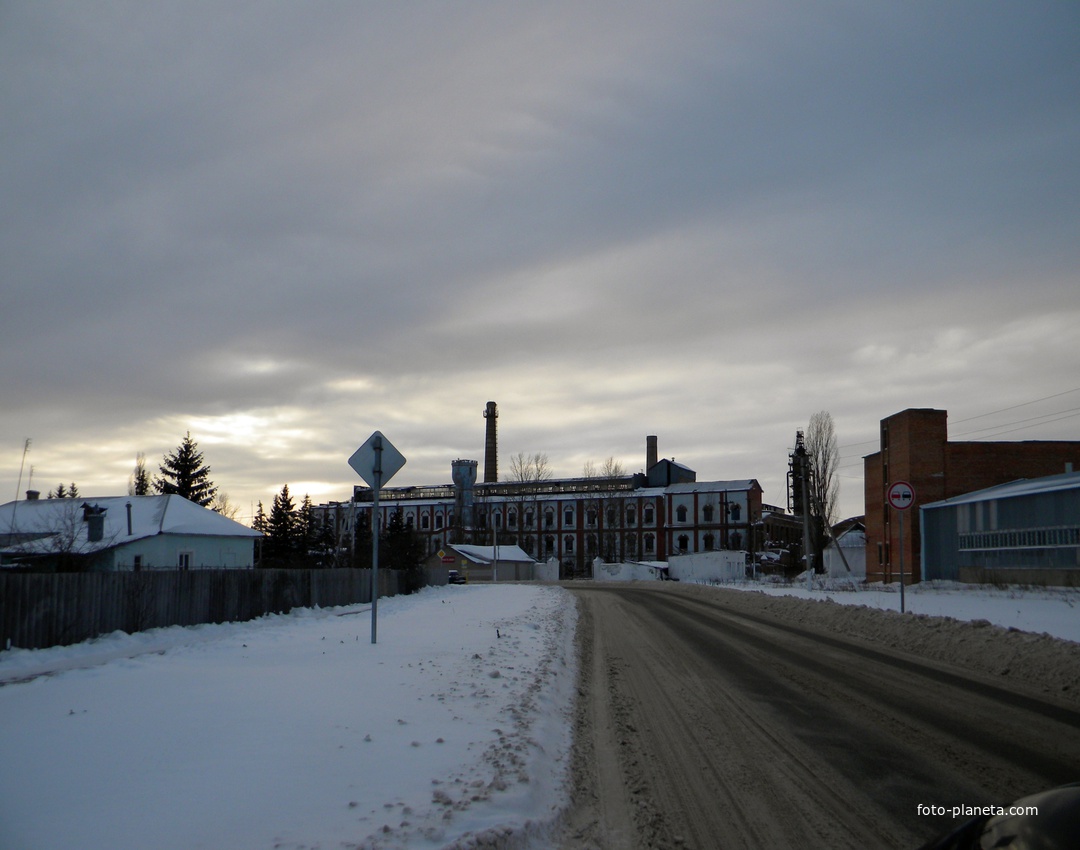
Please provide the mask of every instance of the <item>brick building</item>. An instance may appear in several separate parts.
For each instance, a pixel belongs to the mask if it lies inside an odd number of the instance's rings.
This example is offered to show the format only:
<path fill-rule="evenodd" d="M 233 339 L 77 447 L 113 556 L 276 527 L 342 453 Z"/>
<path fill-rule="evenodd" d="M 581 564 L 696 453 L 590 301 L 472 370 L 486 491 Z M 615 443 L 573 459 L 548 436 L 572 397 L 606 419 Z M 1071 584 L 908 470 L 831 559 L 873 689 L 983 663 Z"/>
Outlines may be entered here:
<path fill-rule="evenodd" d="M 867 580 L 891 582 L 900 579 L 899 530 L 894 511 L 886 503 L 886 493 L 890 484 L 903 480 L 911 484 L 915 492 L 915 502 L 904 522 L 903 558 L 905 582 L 918 581 L 922 577 L 921 538 L 917 506 L 936 502 L 1019 479 L 1046 476 L 1064 472 L 1069 464 L 1080 470 L 1080 441 L 949 442 L 947 432 L 947 411 L 932 409 L 907 409 L 880 421 L 880 450 L 864 458 L 864 482 Z"/>
<path fill-rule="evenodd" d="M 405 523 L 419 533 L 429 554 L 451 544 L 493 545 L 496 533 L 499 545 L 516 545 L 537 561 L 558 560 L 564 576 L 588 574 L 595 557 L 605 561 L 664 560 L 673 555 L 728 549 L 753 551 L 758 542 L 753 533 L 761 518 L 762 490 L 756 479 L 697 482 L 695 471 L 670 459 L 657 458 L 654 436 L 648 442 L 646 473 L 625 476 L 558 479 L 527 482 L 476 481 L 477 461 L 457 460 L 452 465 L 454 483 L 429 486 L 383 488 L 380 492 L 380 523 L 384 525 L 399 510 Z M 349 534 L 350 502 L 318 506 L 323 522 L 336 522 L 339 537 Z M 368 487 L 355 487 L 354 500 L 358 528 L 369 527 L 373 495 Z"/>

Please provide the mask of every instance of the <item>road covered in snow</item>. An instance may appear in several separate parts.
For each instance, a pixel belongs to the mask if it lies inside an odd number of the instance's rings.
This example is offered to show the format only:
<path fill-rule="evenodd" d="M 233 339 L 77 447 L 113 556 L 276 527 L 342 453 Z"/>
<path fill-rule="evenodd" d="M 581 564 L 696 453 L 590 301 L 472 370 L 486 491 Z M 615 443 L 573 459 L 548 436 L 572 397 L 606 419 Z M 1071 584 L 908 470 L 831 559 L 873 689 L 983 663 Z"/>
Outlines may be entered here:
<path fill-rule="evenodd" d="M 503 586 L 438 588 L 379 601 L 379 644 L 371 645 L 369 606 L 305 610 L 244 623 L 161 629 L 134 635 L 116 634 L 70 647 L 0 652 L 0 846 L 7 850 L 120 850 L 216 848 L 366 848 L 480 846 L 509 835 L 543 842 L 564 808 L 576 671 L 573 641 L 577 613 L 570 594 L 558 587 Z"/>

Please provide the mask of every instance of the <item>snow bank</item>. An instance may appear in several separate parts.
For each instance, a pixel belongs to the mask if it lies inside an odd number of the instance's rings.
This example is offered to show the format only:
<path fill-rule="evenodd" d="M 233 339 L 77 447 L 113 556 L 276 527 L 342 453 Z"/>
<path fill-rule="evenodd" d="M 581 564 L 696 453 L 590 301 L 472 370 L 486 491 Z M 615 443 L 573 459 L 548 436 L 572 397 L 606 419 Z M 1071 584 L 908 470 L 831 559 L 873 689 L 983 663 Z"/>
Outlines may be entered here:
<path fill-rule="evenodd" d="M 119 633 L 71 647 L 0 652 L 0 800 L 0 846 L 6 850 L 182 848 L 420 847 L 479 844 L 496 835 L 522 842 L 541 838 L 563 808 L 563 780 L 569 756 L 575 673 L 573 644 L 576 610 L 568 593 L 558 587 L 506 586 L 428 588 L 420 594 L 379 601 L 379 645 L 371 645 L 368 606 L 306 610 L 245 623 L 162 629 L 131 636 Z"/>

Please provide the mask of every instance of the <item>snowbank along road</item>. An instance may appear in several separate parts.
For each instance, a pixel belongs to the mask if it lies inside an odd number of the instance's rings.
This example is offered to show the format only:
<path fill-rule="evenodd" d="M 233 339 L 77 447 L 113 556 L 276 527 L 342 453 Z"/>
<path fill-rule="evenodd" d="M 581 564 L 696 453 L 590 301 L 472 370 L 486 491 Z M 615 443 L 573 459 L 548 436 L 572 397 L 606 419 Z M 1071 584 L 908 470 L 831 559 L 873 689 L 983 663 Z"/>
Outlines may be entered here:
<path fill-rule="evenodd" d="M 913 847 L 959 824 L 951 818 L 920 816 L 919 805 L 1006 805 L 1020 796 L 1080 778 L 1080 645 L 979 624 L 916 617 L 711 588 L 658 584 L 613 587 L 571 585 L 580 602 L 578 634 L 581 671 L 571 809 L 563 848 Z"/>

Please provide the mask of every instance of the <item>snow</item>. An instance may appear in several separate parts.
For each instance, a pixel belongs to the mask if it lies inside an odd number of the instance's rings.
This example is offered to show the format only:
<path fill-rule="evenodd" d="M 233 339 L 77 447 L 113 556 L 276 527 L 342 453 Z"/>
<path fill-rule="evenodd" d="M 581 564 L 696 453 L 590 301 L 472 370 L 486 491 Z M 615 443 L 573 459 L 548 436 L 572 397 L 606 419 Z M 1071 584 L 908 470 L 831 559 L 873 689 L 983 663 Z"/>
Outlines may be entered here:
<path fill-rule="evenodd" d="M 82 850 L 227 848 L 432 847 L 481 841 L 485 835 L 509 833 L 520 845 L 541 846 L 561 814 L 572 732 L 571 713 L 576 674 L 573 647 L 576 610 L 568 591 L 551 587 L 501 585 L 429 588 L 416 595 L 379 600 L 378 645 L 371 645 L 369 606 L 302 610 L 243 623 L 160 629 L 134 635 L 118 633 L 74 646 L 0 653 L 0 848 L 17 850 L 78 847 Z"/>
<path fill-rule="evenodd" d="M 914 614 L 949 617 L 963 621 L 985 620 L 995 625 L 1027 632 L 1042 633 L 1080 643 L 1080 588 L 1036 588 L 1032 587 L 977 585 L 945 581 L 927 581 L 904 587 L 905 611 Z M 805 573 L 790 584 L 770 583 L 766 581 L 731 583 L 722 586 L 767 593 L 896 611 L 900 611 L 900 589 L 898 583 L 884 585 L 880 583 L 862 586 L 849 582 L 823 580 L 816 576 L 814 590 L 807 590 Z"/>

